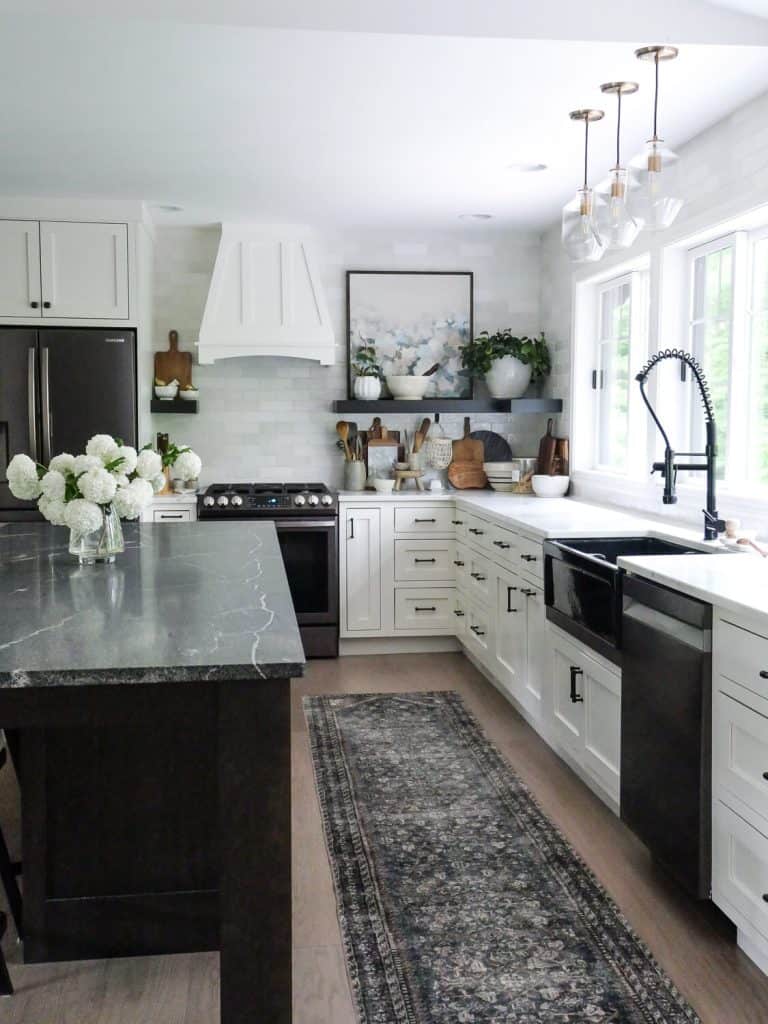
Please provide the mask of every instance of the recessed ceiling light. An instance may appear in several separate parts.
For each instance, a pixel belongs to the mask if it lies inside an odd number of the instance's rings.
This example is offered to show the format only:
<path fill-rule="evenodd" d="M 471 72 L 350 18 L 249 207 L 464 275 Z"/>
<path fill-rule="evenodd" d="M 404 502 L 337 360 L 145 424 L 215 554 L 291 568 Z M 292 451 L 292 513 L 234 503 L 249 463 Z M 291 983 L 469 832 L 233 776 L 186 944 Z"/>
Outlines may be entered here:
<path fill-rule="evenodd" d="M 520 173 L 536 173 L 544 171 L 548 168 L 547 164 L 539 162 L 515 162 L 508 165 L 508 169 Z"/>
<path fill-rule="evenodd" d="M 488 213 L 466 213 L 459 215 L 459 219 L 466 220 L 486 221 L 494 218 L 493 215 Z"/>

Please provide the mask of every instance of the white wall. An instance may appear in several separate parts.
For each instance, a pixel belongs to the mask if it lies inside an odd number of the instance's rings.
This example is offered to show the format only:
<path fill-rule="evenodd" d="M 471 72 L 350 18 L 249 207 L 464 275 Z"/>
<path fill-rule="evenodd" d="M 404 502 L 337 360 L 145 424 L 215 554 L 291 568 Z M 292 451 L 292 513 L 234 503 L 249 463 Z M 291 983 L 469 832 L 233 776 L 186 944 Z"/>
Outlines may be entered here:
<path fill-rule="evenodd" d="M 209 366 L 194 366 L 193 377 L 201 392 L 198 415 L 155 415 L 150 418 L 151 430 L 169 432 L 173 440 L 190 444 L 201 456 L 204 466 L 202 482 L 255 480 L 324 481 L 337 486 L 342 482 L 342 459 L 335 447 L 335 423 L 340 417 L 331 411 L 332 400 L 346 397 L 345 270 L 354 269 L 473 270 L 475 290 L 475 331 L 508 327 L 521 334 L 539 331 L 540 245 L 537 235 L 468 230 L 425 237 L 393 237 L 380 233 L 363 232 L 323 237 L 318 247 L 321 270 L 337 340 L 337 362 L 334 368 L 291 358 L 255 357 L 223 360 Z M 216 228 L 162 228 L 157 229 L 154 278 L 154 348 L 166 348 L 169 329 L 179 330 L 181 347 L 194 350 L 218 242 Z M 494 429 L 507 436 L 516 455 L 534 454 L 546 424 L 540 416 L 485 415 L 472 418 L 472 429 Z M 383 418 L 391 429 L 414 429 L 421 417 L 401 415 Z M 441 419 L 449 436 L 461 436 L 462 417 L 445 415 Z M 140 401 L 148 403 L 150 381 L 140 381 Z M 370 425 L 370 417 L 358 417 L 360 430 Z"/>
<path fill-rule="evenodd" d="M 596 267 L 574 269 L 562 250 L 559 222 L 542 235 L 540 312 L 542 328 L 554 339 L 560 339 L 554 350 L 554 369 L 549 385 L 553 393 L 568 397 L 558 429 L 570 435 L 572 406 L 570 390 L 572 343 L 572 307 L 574 283 L 647 252 L 657 257 L 662 249 L 768 203 L 768 93 L 747 104 L 679 149 L 686 204 L 672 228 L 655 236 L 642 232 L 632 250 L 602 260 Z M 658 476 L 640 481 L 613 480 L 588 473 L 576 473 L 571 492 L 580 497 L 650 512 L 670 520 L 700 523 L 704 494 L 704 477 L 689 495 L 682 487 L 678 506 L 662 506 L 661 498 L 662 483 Z M 768 533 L 767 508 L 743 495 L 720 494 L 720 514 L 740 517 L 744 524 Z M 679 337 L 663 307 L 657 322 L 650 324 L 650 352 L 662 347 L 686 347 L 685 338 Z M 660 285 L 651 275 L 652 290 Z M 577 437 L 574 444 L 574 457 L 578 459 Z M 584 380 L 574 386 L 589 387 Z"/>

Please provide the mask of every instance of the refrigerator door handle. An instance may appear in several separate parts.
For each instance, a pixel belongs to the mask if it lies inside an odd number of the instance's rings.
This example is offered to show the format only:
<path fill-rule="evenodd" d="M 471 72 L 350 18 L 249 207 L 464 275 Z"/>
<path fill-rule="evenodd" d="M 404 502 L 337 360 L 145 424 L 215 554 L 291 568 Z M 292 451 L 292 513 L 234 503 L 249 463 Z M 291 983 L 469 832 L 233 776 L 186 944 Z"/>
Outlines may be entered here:
<path fill-rule="evenodd" d="M 31 346 L 28 350 L 28 368 L 27 389 L 28 413 L 28 427 L 30 451 L 31 456 L 36 462 L 39 457 L 37 430 L 36 385 L 36 348 Z"/>
<path fill-rule="evenodd" d="M 41 375 L 42 451 L 43 461 L 47 467 L 51 457 L 51 424 L 50 401 L 50 381 L 49 350 L 45 347 L 41 347 Z"/>

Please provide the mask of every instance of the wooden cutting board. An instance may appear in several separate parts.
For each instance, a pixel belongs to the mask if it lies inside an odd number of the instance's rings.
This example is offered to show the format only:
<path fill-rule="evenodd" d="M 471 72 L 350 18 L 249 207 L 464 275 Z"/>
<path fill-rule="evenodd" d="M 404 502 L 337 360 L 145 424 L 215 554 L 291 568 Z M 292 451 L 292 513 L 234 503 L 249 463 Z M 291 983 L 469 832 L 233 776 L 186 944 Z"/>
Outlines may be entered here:
<path fill-rule="evenodd" d="M 159 351 L 155 353 L 154 362 L 154 374 L 156 379 L 160 379 L 168 383 L 175 379 L 179 382 L 179 386 L 183 387 L 192 383 L 192 354 L 178 350 L 178 334 L 177 330 L 170 330 L 169 335 L 169 351 Z"/>
<path fill-rule="evenodd" d="M 453 454 L 452 458 L 454 463 L 474 463 L 478 464 L 481 470 L 484 459 L 484 444 L 482 440 L 475 440 L 470 437 L 470 418 L 465 416 L 464 423 L 464 435 L 462 439 L 453 441 Z"/>
<path fill-rule="evenodd" d="M 537 464 L 537 473 L 543 475 L 552 475 L 554 471 L 554 467 L 556 446 L 556 439 L 553 435 L 554 420 L 550 418 L 547 424 L 547 431 L 540 443 Z"/>
<path fill-rule="evenodd" d="M 453 486 L 459 489 L 480 489 L 487 486 L 487 478 L 482 466 L 482 462 L 472 461 L 453 461 L 448 470 L 448 479 Z"/>

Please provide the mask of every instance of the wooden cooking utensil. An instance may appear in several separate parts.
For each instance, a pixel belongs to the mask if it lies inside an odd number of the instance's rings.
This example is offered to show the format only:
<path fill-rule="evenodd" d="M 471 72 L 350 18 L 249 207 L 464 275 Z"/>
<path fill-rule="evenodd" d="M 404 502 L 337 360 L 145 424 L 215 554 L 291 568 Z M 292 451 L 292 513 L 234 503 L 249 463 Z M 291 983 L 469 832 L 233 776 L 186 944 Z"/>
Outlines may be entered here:
<path fill-rule="evenodd" d="M 352 461 L 352 454 L 348 442 L 350 430 L 349 423 L 345 421 L 338 421 L 336 425 L 336 431 L 343 444 L 345 453 L 345 457 L 347 461 Z"/>
<path fill-rule="evenodd" d="M 569 475 L 569 442 L 568 438 L 557 438 L 555 446 L 554 465 L 553 470 L 556 475 Z"/>
<path fill-rule="evenodd" d="M 371 427 L 368 432 L 369 439 L 381 439 L 382 433 L 381 418 L 377 416 L 373 420 Z"/>
<path fill-rule="evenodd" d="M 537 472 L 542 475 L 553 475 L 556 446 L 556 439 L 553 435 L 554 420 L 551 417 L 548 421 L 546 434 L 542 437 L 539 447 Z"/>
<path fill-rule="evenodd" d="M 174 379 L 178 381 L 180 388 L 192 383 L 192 353 L 180 351 L 178 347 L 179 336 L 177 330 L 170 330 L 169 335 L 169 351 L 160 351 L 155 353 L 154 360 L 154 377 L 169 383 Z"/>
<path fill-rule="evenodd" d="M 453 486 L 459 489 L 479 489 L 487 486 L 487 477 L 482 466 L 482 461 L 453 461 L 448 469 L 448 479 Z"/>
<path fill-rule="evenodd" d="M 435 363 L 427 370 L 421 376 L 429 376 L 433 375 L 438 371 L 440 367 L 440 363 Z"/>
<path fill-rule="evenodd" d="M 470 419 L 467 415 L 464 420 L 464 435 L 462 439 L 453 441 L 453 463 L 475 463 L 479 464 L 481 469 L 484 461 L 484 445 L 482 440 L 473 440 L 470 436 Z"/>
<path fill-rule="evenodd" d="M 432 422 L 426 417 L 422 422 L 418 430 L 414 436 L 414 442 L 413 451 L 417 453 L 420 451 L 427 437 Z"/>

